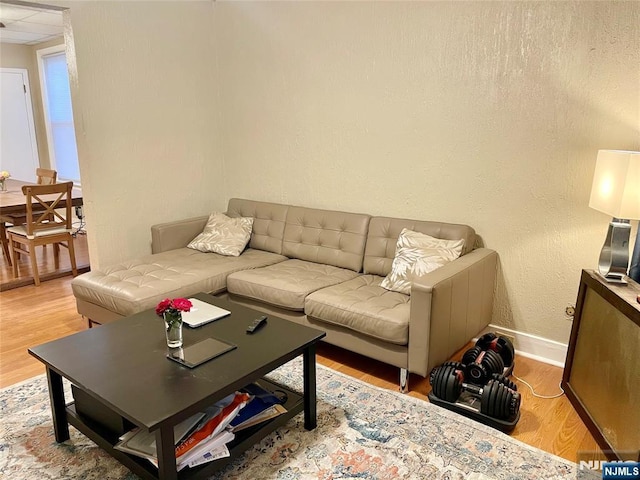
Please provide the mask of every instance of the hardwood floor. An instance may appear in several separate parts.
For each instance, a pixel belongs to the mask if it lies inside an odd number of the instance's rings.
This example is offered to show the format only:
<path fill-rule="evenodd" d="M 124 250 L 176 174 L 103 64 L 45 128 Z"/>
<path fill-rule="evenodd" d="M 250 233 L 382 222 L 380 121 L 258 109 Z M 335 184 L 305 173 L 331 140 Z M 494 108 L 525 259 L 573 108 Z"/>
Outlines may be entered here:
<path fill-rule="evenodd" d="M 70 284 L 72 277 L 66 276 L 43 282 L 39 288 L 31 285 L 0 292 L 0 388 L 8 386 L 44 372 L 43 365 L 27 353 L 27 348 L 86 329 L 86 323 L 76 310 Z M 515 380 L 522 395 L 521 418 L 511 436 L 533 446 L 573 461 L 577 460 L 578 452 L 600 451 L 595 441 L 565 396 L 553 399 L 543 399 L 534 397 L 526 386 Z M 379 387 L 397 390 L 398 369 L 327 344 L 321 344 L 318 349 L 318 362 L 324 365 Z M 562 369 L 517 355 L 514 373 L 535 387 L 537 394 L 550 395 L 558 393 Z M 411 374 L 409 395 L 425 400 L 430 388 L 428 380 Z M 466 348 L 452 358 L 458 359 Z"/>

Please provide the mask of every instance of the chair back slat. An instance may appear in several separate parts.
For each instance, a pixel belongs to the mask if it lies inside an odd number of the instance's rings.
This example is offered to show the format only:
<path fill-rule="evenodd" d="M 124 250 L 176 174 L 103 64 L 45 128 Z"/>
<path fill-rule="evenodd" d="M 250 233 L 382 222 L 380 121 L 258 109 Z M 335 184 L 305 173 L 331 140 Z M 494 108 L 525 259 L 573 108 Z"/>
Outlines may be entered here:
<path fill-rule="evenodd" d="M 72 219 L 71 210 L 73 182 L 66 182 L 47 185 L 23 185 L 22 190 L 26 198 L 26 219 L 25 228 L 29 236 L 35 235 L 37 232 L 56 229 L 64 229 L 71 230 L 72 226 Z M 64 214 L 59 212 L 64 210 Z M 65 205 L 61 206 L 64 201 Z"/>
<path fill-rule="evenodd" d="M 46 185 L 55 184 L 57 181 L 57 171 L 49 169 L 41 168 L 36 168 L 37 185 Z"/>

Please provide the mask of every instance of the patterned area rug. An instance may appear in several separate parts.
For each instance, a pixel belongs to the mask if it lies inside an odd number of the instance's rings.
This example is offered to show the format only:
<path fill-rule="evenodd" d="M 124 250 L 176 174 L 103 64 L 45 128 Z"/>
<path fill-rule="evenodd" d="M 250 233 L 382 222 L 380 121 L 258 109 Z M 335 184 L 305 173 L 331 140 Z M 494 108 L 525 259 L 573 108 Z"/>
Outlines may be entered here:
<path fill-rule="evenodd" d="M 522 443 L 500 432 L 419 399 L 371 386 L 322 366 L 317 366 L 318 426 L 312 433 L 304 430 L 302 413 L 248 451 L 212 479 L 220 479 L 391 479 L 576 479 L 577 465 Z M 42 375 L 0 391 L 0 477 L 15 480 L 37 479 L 132 480 L 136 477 L 71 426 L 71 440 L 57 445 L 53 436 L 46 378 Z M 297 359 L 272 372 L 271 378 L 298 391 L 302 390 L 302 363 Z"/>

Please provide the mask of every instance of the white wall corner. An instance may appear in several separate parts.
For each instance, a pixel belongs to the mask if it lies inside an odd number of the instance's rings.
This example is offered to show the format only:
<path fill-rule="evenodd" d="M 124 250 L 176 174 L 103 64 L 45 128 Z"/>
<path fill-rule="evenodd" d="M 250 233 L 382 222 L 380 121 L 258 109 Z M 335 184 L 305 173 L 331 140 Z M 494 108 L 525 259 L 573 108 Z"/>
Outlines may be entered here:
<path fill-rule="evenodd" d="M 568 345 L 559 342 L 534 335 L 509 329 L 496 325 L 490 324 L 479 336 L 489 332 L 500 334 L 513 338 L 514 347 L 517 354 L 542 362 L 564 368 Z"/>

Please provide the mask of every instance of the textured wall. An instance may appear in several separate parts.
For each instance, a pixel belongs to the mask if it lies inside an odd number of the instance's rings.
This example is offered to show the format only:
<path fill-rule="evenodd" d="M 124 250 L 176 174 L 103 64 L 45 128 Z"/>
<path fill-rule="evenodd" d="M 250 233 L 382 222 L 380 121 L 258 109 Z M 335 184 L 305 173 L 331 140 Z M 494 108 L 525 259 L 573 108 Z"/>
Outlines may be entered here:
<path fill-rule="evenodd" d="M 592 2 L 215 2 L 215 30 L 218 48 L 226 191 L 235 196 L 404 217 L 466 223 L 474 226 L 486 245 L 498 251 L 501 263 L 493 323 L 566 343 L 571 325 L 564 315 L 564 307 L 575 302 L 581 268 L 595 268 L 609 218 L 588 208 L 588 197 L 598 148 L 640 149 L 640 13 L 640 3 Z"/>
<path fill-rule="evenodd" d="M 68 2 L 73 39 L 66 38 L 78 70 L 70 71 L 80 166 L 89 234 L 88 239 L 92 267 L 96 267 L 150 253 L 150 225 L 201 214 L 224 207 L 224 194 L 221 189 L 222 161 L 219 152 L 216 99 L 217 88 L 214 76 L 213 2 L 204 1 L 129 2 Z"/>
<path fill-rule="evenodd" d="M 82 180 L 85 193 L 92 266 L 96 267 L 149 252 L 149 225 L 224 208 L 229 195 L 370 213 L 471 224 L 501 259 L 494 323 L 566 343 L 570 326 L 563 313 L 566 305 L 575 302 L 580 269 L 595 267 L 609 218 L 588 208 L 588 197 L 598 148 L 640 149 L 640 2 L 231 2 L 219 1 L 108 2 L 50 1 L 70 8 L 70 15 L 77 67 L 71 74 Z"/>

